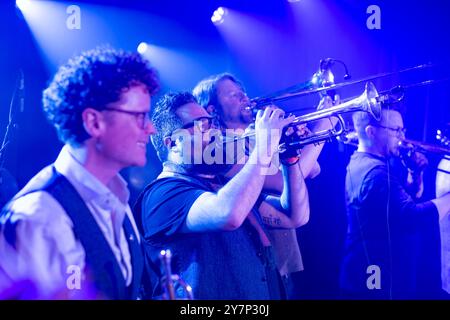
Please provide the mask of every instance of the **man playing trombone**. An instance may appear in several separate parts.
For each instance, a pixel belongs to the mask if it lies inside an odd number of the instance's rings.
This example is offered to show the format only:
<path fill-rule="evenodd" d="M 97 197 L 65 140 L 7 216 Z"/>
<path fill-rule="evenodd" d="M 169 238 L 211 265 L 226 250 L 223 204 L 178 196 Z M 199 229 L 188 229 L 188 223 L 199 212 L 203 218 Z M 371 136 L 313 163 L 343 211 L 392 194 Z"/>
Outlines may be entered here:
<path fill-rule="evenodd" d="M 356 299 L 386 299 L 437 298 L 440 293 L 436 285 L 428 291 L 421 290 L 419 276 L 425 276 L 431 283 L 434 275 L 419 275 L 418 269 L 423 262 L 418 255 L 419 250 L 431 250 L 436 248 L 420 248 L 419 238 L 428 226 L 437 225 L 439 219 L 445 218 L 450 210 L 450 193 L 446 193 L 439 197 L 430 201 L 422 202 L 417 201 L 423 190 L 422 174 L 427 162 L 423 155 L 416 153 L 407 161 L 409 168 L 407 187 L 396 175 L 388 160 L 400 157 L 399 143 L 404 137 L 404 127 L 401 113 L 395 109 L 383 108 L 380 122 L 375 121 L 368 113 L 358 112 L 352 116 L 358 139 L 358 149 L 352 156 L 347 168 L 346 183 L 346 200 L 348 219 L 348 227 L 345 253 L 341 270 L 341 288 L 345 298 Z"/>

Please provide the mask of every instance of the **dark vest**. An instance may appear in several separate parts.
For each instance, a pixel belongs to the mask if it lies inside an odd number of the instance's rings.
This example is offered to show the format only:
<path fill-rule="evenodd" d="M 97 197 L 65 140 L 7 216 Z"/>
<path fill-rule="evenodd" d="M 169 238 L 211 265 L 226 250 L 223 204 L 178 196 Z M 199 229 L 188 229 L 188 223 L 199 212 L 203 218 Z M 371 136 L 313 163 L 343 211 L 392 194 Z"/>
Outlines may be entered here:
<path fill-rule="evenodd" d="M 64 209 L 72 221 L 74 235 L 81 243 L 85 252 L 86 276 L 89 281 L 93 283 L 96 297 L 110 299 L 137 299 L 139 292 L 143 268 L 143 261 L 142 250 L 127 214 L 123 223 L 123 227 L 130 251 L 133 277 L 131 285 L 127 287 L 119 265 L 108 243 L 87 206 L 72 184 L 51 165 L 45 168 L 37 175 L 39 179 L 33 178 L 13 199 L 38 191 L 46 191 L 55 198 Z M 15 235 L 13 224 L 7 215 L 12 214 L 5 210 L 2 219 L 5 236 L 10 243 L 14 243 Z M 92 296 L 91 292 L 87 294 L 88 298 Z"/>

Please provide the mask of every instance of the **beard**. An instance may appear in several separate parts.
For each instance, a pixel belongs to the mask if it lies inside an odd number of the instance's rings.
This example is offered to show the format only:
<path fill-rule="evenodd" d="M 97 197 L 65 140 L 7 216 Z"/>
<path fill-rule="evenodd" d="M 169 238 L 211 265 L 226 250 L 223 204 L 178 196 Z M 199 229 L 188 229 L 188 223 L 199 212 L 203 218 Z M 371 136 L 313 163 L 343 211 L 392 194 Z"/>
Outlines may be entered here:
<path fill-rule="evenodd" d="M 185 155 L 183 163 L 178 164 L 187 172 L 204 174 L 217 176 L 218 175 L 222 175 L 228 172 L 237 162 L 237 156 L 234 149 L 227 147 L 223 142 L 223 138 L 216 135 L 209 140 L 209 143 L 200 148 L 195 148 L 191 146 L 190 150 L 194 150 L 194 154 Z"/>
<path fill-rule="evenodd" d="M 254 116 L 256 119 L 256 114 L 253 114 L 253 111 L 242 110 L 240 116 L 240 121 L 243 123 L 248 125 L 254 122 Z"/>

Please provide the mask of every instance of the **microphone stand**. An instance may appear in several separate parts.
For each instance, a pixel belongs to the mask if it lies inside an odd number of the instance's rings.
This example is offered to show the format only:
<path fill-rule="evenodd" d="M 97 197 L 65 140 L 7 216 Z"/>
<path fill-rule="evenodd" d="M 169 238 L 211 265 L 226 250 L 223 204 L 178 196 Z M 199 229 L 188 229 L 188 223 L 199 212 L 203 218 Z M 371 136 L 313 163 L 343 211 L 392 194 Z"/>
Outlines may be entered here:
<path fill-rule="evenodd" d="M 22 113 L 24 109 L 24 75 L 22 70 L 19 70 L 19 73 L 11 101 L 9 111 L 9 118 L 5 133 L 0 150 L 0 209 L 18 190 L 16 179 L 11 174 L 5 167 L 7 155 L 14 136 L 14 132 L 17 132 L 19 128 L 18 121 L 18 112 Z"/>

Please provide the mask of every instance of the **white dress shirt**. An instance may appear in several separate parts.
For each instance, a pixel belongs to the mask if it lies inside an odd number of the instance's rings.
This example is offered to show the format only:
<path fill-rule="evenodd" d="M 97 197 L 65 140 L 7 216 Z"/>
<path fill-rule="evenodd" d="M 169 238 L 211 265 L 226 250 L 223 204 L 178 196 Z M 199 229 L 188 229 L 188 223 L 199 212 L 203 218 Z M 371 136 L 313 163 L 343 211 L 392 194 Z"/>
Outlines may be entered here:
<path fill-rule="evenodd" d="M 73 231 L 73 223 L 61 205 L 48 193 L 44 191 L 38 191 L 24 196 L 16 200 L 11 207 L 13 221 L 20 220 L 16 227 L 15 249 L 5 238 L 5 234 L 0 233 L 0 296 L 15 284 L 22 282 L 34 285 L 34 298 L 58 298 L 61 293 L 74 288 L 68 288 L 68 279 L 73 273 L 74 268 L 78 268 L 84 276 L 85 260 L 85 252 L 79 240 L 75 238 Z M 117 174 L 107 187 L 83 167 L 70 153 L 70 149 L 66 145 L 61 151 L 54 165 L 57 171 L 68 179 L 80 195 L 89 209 L 108 243 L 119 265 L 127 285 L 132 282 L 132 269 L 130 252 L 122 225 L 126 214 L 136 234 L 139 235 L 131 210 L 128 204 L 129 194 L 125 181 Z"/>

